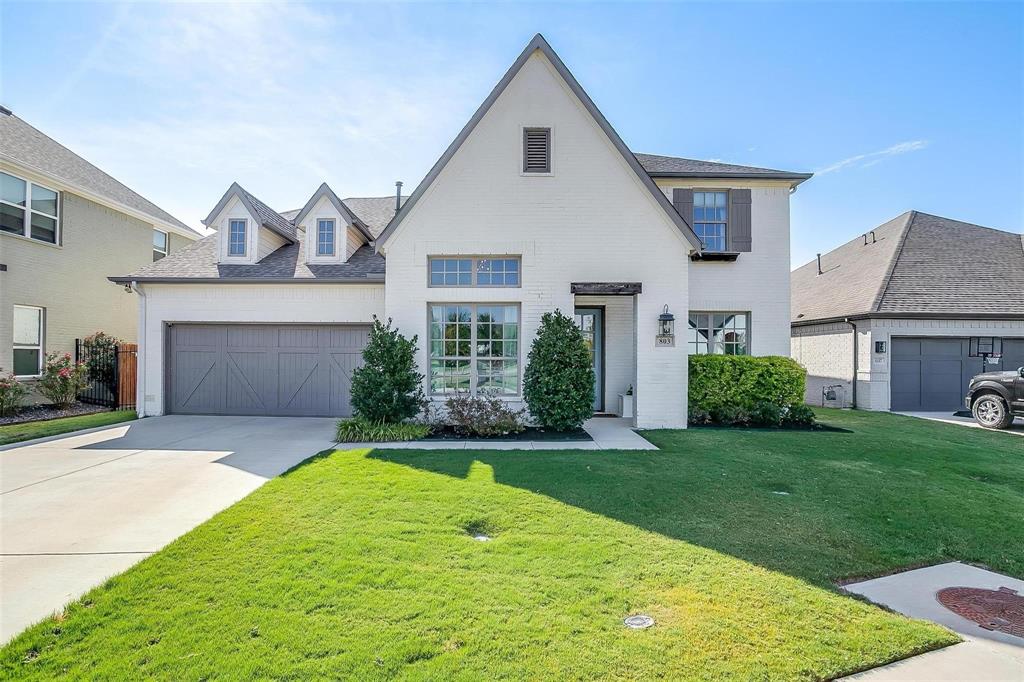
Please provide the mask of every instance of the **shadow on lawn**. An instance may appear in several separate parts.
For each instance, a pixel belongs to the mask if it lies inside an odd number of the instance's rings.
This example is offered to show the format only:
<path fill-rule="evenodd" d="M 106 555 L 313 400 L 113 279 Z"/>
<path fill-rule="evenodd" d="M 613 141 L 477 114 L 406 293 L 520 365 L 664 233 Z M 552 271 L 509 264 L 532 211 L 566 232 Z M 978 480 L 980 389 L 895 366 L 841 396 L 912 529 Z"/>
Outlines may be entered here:
<path fill-rule="evenodd" d="M 820 500 L 801 499 L 793 491 L 801 467 L 799 458 L 791 460 L 782 442 L 756 458 L 718 453 L 699 440 L 686 450 L 628 451 L 374 450 L 367 458 L 466 480 L 475 462 L 489 466 L 495 482 L 546 496 L 587 511 L 657 533 L 728 554 L 758 565 L 828 587 L 851 563 L 844 547 L 822 529 Z M 826 453 L 838 444 L 833 439 L 849 440 L 850 430 L 819 431 L 821 452 Z M 743 439 L 765 439 L 761 430 L 735 429 Z"/>

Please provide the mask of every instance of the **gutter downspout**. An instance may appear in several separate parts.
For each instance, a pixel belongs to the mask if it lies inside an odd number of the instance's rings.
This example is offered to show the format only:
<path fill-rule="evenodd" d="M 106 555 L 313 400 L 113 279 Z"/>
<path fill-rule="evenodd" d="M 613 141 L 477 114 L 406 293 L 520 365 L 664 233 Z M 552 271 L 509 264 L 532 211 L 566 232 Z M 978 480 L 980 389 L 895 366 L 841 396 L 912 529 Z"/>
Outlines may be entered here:
<path fill-rule="evenodd" d="M 145 362 L 145 342 L 147 334 L 146 319 L 147 306 L 146 295 L 138 286 L 137 281 L 133 280 L 129 285 L 132 291 L 141 297 L 139 317 L 139 325 L 137 361 Z M 137 370 L 136 403 L 136 411 L 139 418 L 145 417 L 145 386 L 146 368 L 144 364 Z"/>
<path fill-rule="evenodd" d="M 851 385 L 851 391 L 852 409 L 857 409 L 857 389 L 859 365 L 858 348 L 858 330 L 856 324 L 847 317 L 843 321 L 851 327 L 853 334 L 853 375 Z"/>

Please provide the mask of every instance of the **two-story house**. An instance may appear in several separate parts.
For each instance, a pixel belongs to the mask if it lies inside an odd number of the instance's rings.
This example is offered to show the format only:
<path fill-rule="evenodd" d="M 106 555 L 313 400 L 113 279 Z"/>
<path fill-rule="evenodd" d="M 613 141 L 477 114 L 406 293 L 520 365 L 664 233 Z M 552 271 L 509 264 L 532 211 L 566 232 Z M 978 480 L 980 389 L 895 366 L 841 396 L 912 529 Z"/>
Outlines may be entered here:
<path fill-rule="evenodd" d="M 133 343 L 136 338 L 138 307 L 107 279 L 110 273 L 133 269 L 177 251 L 201 235 L 65 147 L 28 124 L 7 109 L 0 107 L 0 369 L 28 380 L 39 375 L 46 352 L 75 352 L 74 341 L 100 330 Z"/>
<path fill-rule="evenodd" d="M 542 314 L 557 309 L 575 316 L 591 344 L 598 382 L 595 411 L 615 411 L 618 395 L 633 389 L 637 427 L 685 427 L 689 353 L 789 355 L 789 202 L 792 191 L 810 175 L 632 153 L 547 43 L 539 34 L 533 39 L 409 198 L 340 199 L 325 183 L 299 211 L 277 213 L 235 183 L 204 222 L 218 233 L 116 281 L 138 291 L 145 331 L 140 337 L 139 396 L 143 414 L 186 413 L 314 415 L 350 415 L 349 374 L 358 363 L 372 316 L 391 319 L 406 336 L 417 335 L 425 392 L 436 401 L 458 391 L 492 391 L 513 402 L 521 402 L 523 369 Z M 674 335 L 662 334 L 660 317 L 675 317 Z"/>

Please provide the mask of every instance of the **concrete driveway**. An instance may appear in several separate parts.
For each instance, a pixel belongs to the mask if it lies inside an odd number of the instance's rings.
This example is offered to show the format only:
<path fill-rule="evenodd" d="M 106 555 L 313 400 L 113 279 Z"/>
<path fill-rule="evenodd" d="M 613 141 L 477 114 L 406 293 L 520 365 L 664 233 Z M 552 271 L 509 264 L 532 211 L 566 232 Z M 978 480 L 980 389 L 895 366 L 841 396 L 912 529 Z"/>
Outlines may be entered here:
<path fill-rule="evenodd" d="M 253 491 L 266 481 L 332 444 L 334 419 L 294 418 L 167 416 L 139 420 L 85 434 L 0 451 L 0 642 L 5 642 L 30 624 L 45 618 L 113 574 L 121 572 Z"/>
<path fill-rule="evenodd" d="M 971 418 L 948 412 L 898 412 L 897 414 L 957 425 L 980 429 L 983 428 Z M 1017 417 L 1012 423 L 1009 428 L 992 432 L 1011 434 L 1019 436 L 1024 436 L 1024 418 Z"/>

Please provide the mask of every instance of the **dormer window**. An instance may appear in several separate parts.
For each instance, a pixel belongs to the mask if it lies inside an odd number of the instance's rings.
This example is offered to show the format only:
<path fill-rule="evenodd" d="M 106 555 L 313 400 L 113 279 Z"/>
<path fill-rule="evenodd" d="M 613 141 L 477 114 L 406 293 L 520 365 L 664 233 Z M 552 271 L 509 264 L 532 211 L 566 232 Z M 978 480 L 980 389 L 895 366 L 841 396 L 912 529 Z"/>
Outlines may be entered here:
<path fill-rule="evenodd" d="M 246 252 L 247 230 L 247 221 L 244 219 L 232 219 L 229 221 L 228 242 L 228 254 L 231 256 L 245 256 Z"/>
<path fill-rule="evenodd" d="M 317 222 L 317 256 L 331 256 L 335 255 L 335 219 L 319 219 Z"/>
<path fill-rule="evenodd" d="M 523 131 L 523 160 L 522 173 L 527 174 L 551 174 L 551 128 L 543 127 L 525 127 Z"/>

